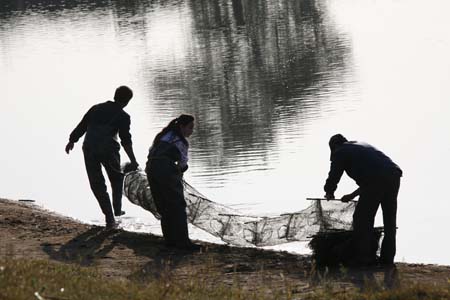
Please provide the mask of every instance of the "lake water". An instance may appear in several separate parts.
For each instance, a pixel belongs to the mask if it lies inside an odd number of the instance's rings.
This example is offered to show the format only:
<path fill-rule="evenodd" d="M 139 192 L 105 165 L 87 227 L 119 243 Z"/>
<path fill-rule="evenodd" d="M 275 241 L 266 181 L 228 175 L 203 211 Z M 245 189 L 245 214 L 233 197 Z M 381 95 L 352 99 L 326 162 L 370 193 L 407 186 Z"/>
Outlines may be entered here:
<path fill-rule="evenodd" d="M 173 118 L 183 112 L 196 115 L 196 128 L 191 140 L 190 168 L 185 178 L 201 192 L 215 201 L 254 215 L 271 215 L 302 210 L 308 205 L 307 197 L 321 197 L 329 166 L 328 138 L 333 134 L 341 133 L 351 139 L 369 142 L 387 153 L 405 171 L 399 196 L 397 261 L 450 264 L 450 202 L 447 190 L 450 166 L 450 23 L 447 16 L 450 6 L 447 0 L 418 1 L 414 0 L 247 0 L 113 1 L 2 0 L 0 6 L 0 78 L 1 96 L 0 125 L 2 129 L 0 196 L 13 199 L 34 199 L 45 208 L 88 222 L 102 221 L 100 209 L 90 190 L 85 172 L 80 141 L 69 156 L 63 151 L 69 134 L 88 108 L 97 103 L 111 99 L 115 88 L 120 85 L 130 85 L 135 95 L 126 110 L 131 116 L 135 152 L 140 164 L 144 167 L 148 148 L 155 134 Z M 125 222 L 131 230 L 159 232 L 159 225 L 149 213 L 124 199 Z M 344 175 L 336 195 L 340 196 L 356 188 L 355 184 Z M 277 248 L 303 252 L 299 243 L 290 243 Z M 206 234 L 193 230 L 193 238 L 209 239 Z"/>

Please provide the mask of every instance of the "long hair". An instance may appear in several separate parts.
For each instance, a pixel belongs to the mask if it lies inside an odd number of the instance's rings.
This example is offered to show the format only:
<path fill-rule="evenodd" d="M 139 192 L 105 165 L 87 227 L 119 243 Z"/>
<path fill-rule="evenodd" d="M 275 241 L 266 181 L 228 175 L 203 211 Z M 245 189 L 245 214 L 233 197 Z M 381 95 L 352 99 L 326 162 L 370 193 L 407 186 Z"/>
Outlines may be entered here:
<path fill-rule="evenodd" d="M 184 136 L 181 134 L 180 129 L 180 125 L 185 126 L 190 123 L 194 121 L 194 117 L 190 115 L 183 114 L 178 117 L 170 121 L 168 125 L 161 130 L 155 137 L 153 142 L 153 146 L 154 145 L 158 144 L 161 138 L 168 132 L 172 130 L 173 131 L 181 138 L 183 142 L 187 144 L 188 143 Z"/>

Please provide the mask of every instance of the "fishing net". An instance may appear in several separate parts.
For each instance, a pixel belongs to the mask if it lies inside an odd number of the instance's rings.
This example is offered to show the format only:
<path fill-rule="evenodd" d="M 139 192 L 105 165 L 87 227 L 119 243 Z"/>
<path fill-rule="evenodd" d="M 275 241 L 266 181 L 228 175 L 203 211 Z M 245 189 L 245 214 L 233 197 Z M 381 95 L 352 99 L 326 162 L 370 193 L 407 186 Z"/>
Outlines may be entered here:
<path fill-rule="evenodd" d="M 288 213 L 272 217 L 264 216 L 250 216 L 242 214 L 236 210 L 212 201 L 208 199 L 184 180 L 184 193 L 187 206 L 188 222 L 219 238 L 227 243 L 239 246 L 271 246 L 294 241 L 306 241 L 318 233 L 332 230 L 351 231 L 352 217 L 355 207 L 355 202 L 344 203 L 337 201 L 312 201 L 308 207 L 298 212 Z M 141 171 L 134 171 L 125 174 L 124 187 L 124 195 L 133 203 L 151 212 L 156 218 L 161 219 L 154 203 L 145 173 Z"/>

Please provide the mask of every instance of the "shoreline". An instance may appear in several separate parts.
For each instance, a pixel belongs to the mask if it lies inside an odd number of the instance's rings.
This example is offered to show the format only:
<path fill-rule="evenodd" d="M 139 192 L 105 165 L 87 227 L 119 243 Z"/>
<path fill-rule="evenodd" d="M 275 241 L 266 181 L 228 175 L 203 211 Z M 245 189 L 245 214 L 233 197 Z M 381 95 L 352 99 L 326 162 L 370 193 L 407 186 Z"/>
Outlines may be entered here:
<path fill-rule="evenodd" d="M 315 289 L 312 280 L 317 273 L 309 255 L 302 255 L 276 250 L 268 250 L 256 248 L 242 248 L 196 241 L 206 249 L 202 252 L 189 253 L 165 247 L 162 237 L 146 233 L 127 232 L 121 229 L 114 231 L 106 231 L 103 227 L 82 223 L 74 219 L 53 213 L 35 205 L 14 200 L 0 199 L 0 258 L 10 257 L 45 260 L 68 264 L 95 267 L 103 276 L 126 281 L 145 278 L 156 278 L 164 274 L 170 273 L 171 277 L 182 281 L 189 280 L 191 274 L 201 274 L 205 268 L 213 272 L 226 284 L 231 284 L 238 280 L 241 286 L 251 289 L 258 285 L 263 286 L 269 282 L 273 290 L 284 290 L 287 284 L 299 293 L 309 293 Z M 397 263 L 397 269 L 403 281 L 449 285 L 450 266 L 431 264 Z M 345 289 L 363 284 L 368 273 L 378 279 L 387 279 L 383 269 L 357 269 L 344 276 L 329 274 L 329 278 L 336 287 Z M 265 279 L 260 279 L 263 273 Z"/>

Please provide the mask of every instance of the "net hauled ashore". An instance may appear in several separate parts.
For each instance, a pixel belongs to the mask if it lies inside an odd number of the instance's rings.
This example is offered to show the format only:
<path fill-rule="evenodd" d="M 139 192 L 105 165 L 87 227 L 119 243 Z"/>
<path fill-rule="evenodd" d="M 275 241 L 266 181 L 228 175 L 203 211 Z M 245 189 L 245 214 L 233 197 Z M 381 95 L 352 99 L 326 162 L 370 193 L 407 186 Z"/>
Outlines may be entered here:
<path fill-rule="evenodd" d="M 306 241 L 319 232 L 340 231 L 350 231 L 352 227 L 352 217 L 356 204 L 355 202 L 344 203 L 337 201 L 322 201 L 318 199 L 313 200 L 309 206 L 303 210 L 271 217 L 265 216 L 251 216 L 245 215 L 234 209 L 212 201 L 203 195 L 184 180 L 184 193 L 187 206 L 188 222 L 219 238 L 229 244 L 240 246 L 271 246 L 296 241 Z M 145 172 L 139 170 L 126 173 L 124 181 L 124 194 L 132 203 L 149 211 L 158 219 L 160 218 L 153 200 Z"/>

